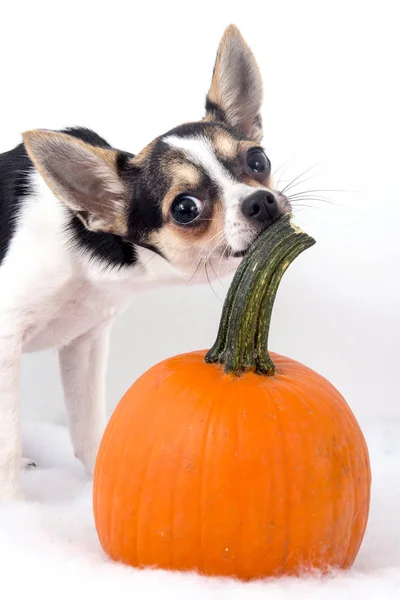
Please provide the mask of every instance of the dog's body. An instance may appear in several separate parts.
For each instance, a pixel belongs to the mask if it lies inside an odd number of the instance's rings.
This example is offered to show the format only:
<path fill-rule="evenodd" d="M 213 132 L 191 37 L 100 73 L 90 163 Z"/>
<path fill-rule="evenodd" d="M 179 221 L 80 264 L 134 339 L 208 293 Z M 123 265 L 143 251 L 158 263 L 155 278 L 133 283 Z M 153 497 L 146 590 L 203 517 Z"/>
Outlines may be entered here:
<path fill-rule="evenodd" d="M 104 384 L 109 332 L 114 317 L 126 307 L 134 294 L 158 285 L 183 283 L 208 277 L 207 264 L 223 274 L 233 270 L 258 233 L 289 209 L 287 199 L 271 189 L 270 164 L 259 146 L 261 135 L 261 82 L 254 58 L 237 30 L 233 26 L 227 30 L 221 43 L 206 104 L 206 116 L 203 121 L 178 127 L 157 139 L 136 156 L 114 149 L 94 132 L 79 128 L 59 132 L 37 131 L 24 134 L 24 143 L 0 157 L 0 498 L 18 497 L 21 450 L 19 426 L 18 379 L 21 353 L 53 348 L 58 350 L 71 436 L 76 456 L 81 459 L 88 473 L 92 472 L 98 446 L 105 424 Z"/>

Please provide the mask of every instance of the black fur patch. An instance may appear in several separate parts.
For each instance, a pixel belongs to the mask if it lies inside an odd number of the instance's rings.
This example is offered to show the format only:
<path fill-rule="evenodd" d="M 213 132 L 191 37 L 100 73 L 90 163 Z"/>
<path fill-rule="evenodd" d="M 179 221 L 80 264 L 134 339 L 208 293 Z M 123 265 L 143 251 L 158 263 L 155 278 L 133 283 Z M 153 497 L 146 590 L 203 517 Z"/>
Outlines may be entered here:
<path fill-rule="evenodd" d="M 72 127 L 64 129 L 60 133 L 65 133 L 81 140 L 93 146 L 97 147 L 108 148 L 112 148 L 112 146 L 103 138 L 99 135 L 93 131 L 87 128 L 81 127 Z"/>
<path fill-rule="evenodd" d="M 223 129 L 236 140 L 246 140 L 242 133 L 224 123 L 211 121 L 199 121 L 201 122 L 186 123 L 172 129 L 163 135 L 162 139 L 170 135 L 174 135 L 178 137 L 196 137 L 203 134 L 207 136 L 207 132 L 211 132 L 216 129 Z"/>
<path fill-rule="evenodd" d="M 121 267 L 133 265 L 137 260 L 137 254 L 132 244 L 125 241 L 119 236 L 107 233 L 92 232 L 87 229 L 79 218 L 73 215 L 68 226 L 72 233 L 73 239 L 78 248 L 85 248 L 93 258 L 103 261 L 106 266 L 115 267 Z"/>
<path fill-rule="evenodd" d="M 119 174 L 122 174 L 126 168 L 129 160 L 130 159 L 135 157 L 135 155 L 124 152 L 119 152 L 117 156 L 116 162 L 117 168 Z"/>
<path fill-rule="evenodd" d="M 168 190 L 170 183 L 164 172 L 162 171 L 160 162 L 163 155 L 169 150 L 169 146 L 160 140 L 155 143 L 155 144 L 148 159 L 142 167 L 134 168 L 130 164 L 122 175 L 129 185 L 131 192 L 131 199 L 128 220 L 128 237 L 135 243 L 142 245 L 146 247 L 149 233 L 162 227 L 163 223 L 162 208 L 162 200 Z"/>
<path fill-rule="evenodd" d="M 210 114 L 212 116 L 213 120 L 217 121 L 222 122 L 222 123 L 227 121 L 225 113 L 223 109 L 217 104 L 209 99 L 207 95 L 205 107 L 206 113 Z"/>
<path fill-rule="evenodd" d="M 24 198 L 29 194 L 29 176 L 33 168 L 32 164 L 25 150 L 24 146 L 21 144 L 12 150 L 0 155 L 0 266 L 6 254 L 16 227 L 16 224 Z"/>

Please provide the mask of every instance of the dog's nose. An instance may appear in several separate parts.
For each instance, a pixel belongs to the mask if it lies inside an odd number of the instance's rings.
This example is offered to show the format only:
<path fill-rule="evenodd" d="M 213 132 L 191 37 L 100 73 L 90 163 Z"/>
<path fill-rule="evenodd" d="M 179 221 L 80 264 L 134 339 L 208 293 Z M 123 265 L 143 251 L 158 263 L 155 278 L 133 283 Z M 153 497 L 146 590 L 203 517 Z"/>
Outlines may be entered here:
<path fill-rule="evenodd" d="M 258 221 L 261 223 L 271 223 L 277 220 L 278 214 L 279 214 L 277 201 L 275 197 L 271 192 L 263 190 L 259 190 L 245 199 L 242 204 L 242 212 L 249 219 Z"/>

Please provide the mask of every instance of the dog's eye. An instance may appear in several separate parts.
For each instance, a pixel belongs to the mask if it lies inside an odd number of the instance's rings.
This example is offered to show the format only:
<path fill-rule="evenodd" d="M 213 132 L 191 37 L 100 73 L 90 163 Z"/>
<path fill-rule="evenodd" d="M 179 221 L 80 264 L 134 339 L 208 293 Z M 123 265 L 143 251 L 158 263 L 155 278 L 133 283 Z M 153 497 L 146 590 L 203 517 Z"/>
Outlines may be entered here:
<path fill-rule="evenodd" d="M 203 206 L 202 202 L 198 199 L 192 196 L 186 195 L 181 195 L 176 198 L 173 202 L 171 208 L 171 214 L 176 223 L 183 225 L 191 223 L 196 220 L 199 216 L 202 210 Z"/>
<path fill-rule="evenodd" d="M 265 176 L 269 175 L 271 169 L 271 165 L 269 160 L 261 148 L 253 148 L 248 151 L 247 156 L 247 164 L 249 168 L 252 172 L 257 174 L 261 174 Z"/>

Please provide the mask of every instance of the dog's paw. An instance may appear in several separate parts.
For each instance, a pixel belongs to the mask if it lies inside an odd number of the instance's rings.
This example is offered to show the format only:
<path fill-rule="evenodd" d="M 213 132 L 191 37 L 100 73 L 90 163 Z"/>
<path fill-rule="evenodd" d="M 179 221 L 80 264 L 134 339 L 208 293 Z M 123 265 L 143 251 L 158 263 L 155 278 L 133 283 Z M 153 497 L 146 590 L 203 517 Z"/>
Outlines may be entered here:
<path fill-rule="evenodd" d="M 26 458 L 22 457 L 21 462 L 21 470 L 28 470 L 36 468 L 37 465 L 36 464 L 33 460 Z"/>

